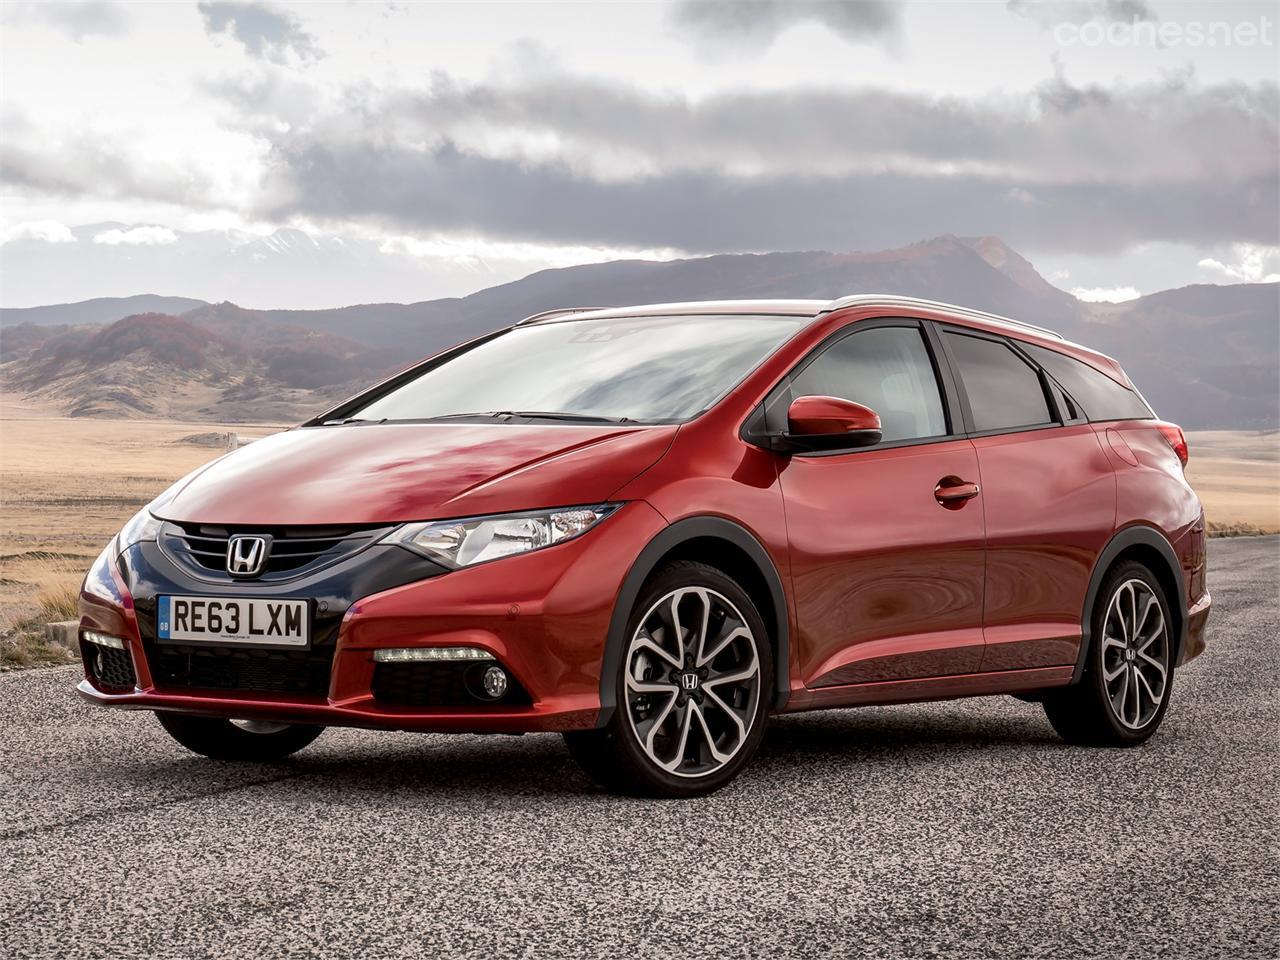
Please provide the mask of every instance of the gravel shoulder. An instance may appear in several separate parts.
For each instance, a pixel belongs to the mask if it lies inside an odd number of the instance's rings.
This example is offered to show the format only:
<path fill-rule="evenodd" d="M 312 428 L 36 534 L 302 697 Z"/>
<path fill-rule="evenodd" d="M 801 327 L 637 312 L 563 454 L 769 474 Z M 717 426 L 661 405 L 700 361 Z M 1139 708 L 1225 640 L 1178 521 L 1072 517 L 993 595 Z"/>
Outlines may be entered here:
<path fill-rule="evenodd" d="M 493 737 L 386 734 L 334 729 L 287 764 L 241 766 L 201 760 L 169 741 L 149 714 L 97 711 L 74 695 L 78 666 L 0 675 L 0 955 L 8 957 L 604 956 L 1275 957 L 1280 954 L 1277 865 L 1280 596 L 1280 537 L 1210 542 L 1211 587 L 1215 600 L 1208 652 L 1176 677 L 1173 703 L 1160 733 L 1143 749 L 1072 749 L 1056 739 L 1038 707 L 1006 697 L 810 714 L 775 721 L 756 761 L 739 781 L 710 798 L 680 802 L 635 801 L 602 795 L 579 774 L 555 736 Z"/>

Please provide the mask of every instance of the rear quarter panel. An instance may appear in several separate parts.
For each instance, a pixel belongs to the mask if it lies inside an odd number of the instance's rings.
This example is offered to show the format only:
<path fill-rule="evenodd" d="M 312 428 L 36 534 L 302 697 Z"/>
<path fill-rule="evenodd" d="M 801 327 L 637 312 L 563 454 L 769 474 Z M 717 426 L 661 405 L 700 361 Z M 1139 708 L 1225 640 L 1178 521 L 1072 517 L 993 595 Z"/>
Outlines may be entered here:
<path fill-rule="evenodd" d="M 1160 529 L 1173 544 L 1201 522 L 1202 509 L 1198 498 L 1187 481 L 1181 463 L 1159 430 L 1150 421 L 1127 421 L 1107 424 L 1095 424 L 1095 430 L 1110 434 L 1109 443 L 1116 469 L 1118 525 L 1122 527 L 1137 522 L 1145 522 Z M 1132 456 L 1127 458 L 1122 454 L 1125 448 Z"/>
<path fill-rule="evenodd" d="M 1119 528 L 1141 523 L 1157 528 L 1171 544 L 1181 566 L 1187 595 L 1182 598 L 1185 610 L 1194 607 L 1206 594 L 1206 529 L 1202 505 L 1186 478 L 1181 462 L 1152 421 L 1129 421 L 1094 425 L 1102 436 L 1116 469 L 1117 493 L 1117 519 Z M 1182 652 L 1194 656 L 1199 650 Z"/>

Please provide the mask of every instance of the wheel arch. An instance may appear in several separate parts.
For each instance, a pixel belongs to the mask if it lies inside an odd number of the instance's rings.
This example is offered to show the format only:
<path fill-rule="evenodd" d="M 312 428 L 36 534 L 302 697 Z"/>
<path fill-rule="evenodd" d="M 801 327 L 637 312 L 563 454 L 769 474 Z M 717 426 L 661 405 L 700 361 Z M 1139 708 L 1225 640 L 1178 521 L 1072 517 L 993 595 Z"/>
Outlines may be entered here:
<path fill-rule="evenodd" d="M 1081 642 L 1071 682 L 1078 683 L 1083 675 L 1092 643 L 1092 624 L 1094 608 L 1104 579 L 1118 563 L 1131 559 L 1142 563 L 1154 576 L 1165 593 L 1174 625 L 1175 648 L 1171 662 L 1177 663 L 1186 640 L 1187 622 L 1186 595 L 1183 571 L 1171 543 L 1157 528 L 1143 524 L 1137 524 L 1117 531 L 1099 555 L 1092 572 L 1085 598 L 1081 626 Z"/>
<path fill-rule="evenodd" d="M 785 703 L 790 691 L 789 649 L 790 633 L 788 607 L 781 577 L 766 549 L 754 535 L 739 524 L 721 517 L 701 516 L 683 519 L 665 528 L 648 543 L 636 558 L 620 588 L 608 629 L 600 676 L 600 711 L 596 725 L 603 728 L 611 719 L 616 706 L 614 677 L 626 647 L 626 626 L 639 594 L 652 574 L 663 564 L 676 559 L 701 561 L 720 570 L 740 583 L 760 608 L 761 615 L 769 629 L 774 663 L 773 708 L 780 709 Z"/>

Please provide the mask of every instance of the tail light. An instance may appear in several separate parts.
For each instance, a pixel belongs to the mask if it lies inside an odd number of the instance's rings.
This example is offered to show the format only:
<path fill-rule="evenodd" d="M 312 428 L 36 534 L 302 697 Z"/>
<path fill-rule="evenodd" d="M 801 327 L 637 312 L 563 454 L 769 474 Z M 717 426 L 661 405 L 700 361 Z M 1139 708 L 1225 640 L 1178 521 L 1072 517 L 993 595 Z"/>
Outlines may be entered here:
<path fill-rule="evenodd" d="M 1175 424 L 1160 422 L 1155 425 L 1176 454 L 1184 468 L 1188 462 L 1189 458 L 1189 448 L 1182 428 Z"/>

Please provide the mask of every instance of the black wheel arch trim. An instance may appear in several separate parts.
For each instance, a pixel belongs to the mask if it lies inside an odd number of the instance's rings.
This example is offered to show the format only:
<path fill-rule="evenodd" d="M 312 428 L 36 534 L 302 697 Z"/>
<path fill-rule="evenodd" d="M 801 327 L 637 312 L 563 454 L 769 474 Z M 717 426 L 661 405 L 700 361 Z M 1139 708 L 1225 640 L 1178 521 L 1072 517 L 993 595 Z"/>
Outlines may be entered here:
<path fill-rule="evenodd" d="M 634 561 L 618 593 L 608 631 L 600 674 L 600 712 L 596 724 L 598 728 L 606 726 L 616 710 L 615 677 L 626 646 L 626 626 L 643 586 L 666 555 L 684 543 L 699 539 L 721 539 L 742 550 L 755 564 L 768 587 L 773 605 L 776 670 L 773 709 L 782 709 L 789 696 L 789 611 L 781 577 L 771 557 L 757 538 L 741 525 L 722 517 L 700 516 L 683 519 L 669 525 L 650 540 Z"/>
<path fill-rule="evenodd" d="M 1117 531 L 1099 555 L 1091 575 L 1085 598 L 1081 627 L 1081 642 L 1070 684 L 1078 683 L 1083 675 L 1092 642 L 1091 632 L 1094 606 L 1104 579 L 1119 555 L 1128 548 L 1142 546 L 1153 548 L 1163 559 L 1176 586 L 1175 613 L 1179 621 L 1175 650 L 1172 662 L 1176 663 L 1185 644 L 1188 624 L 1185 580 L 1181 565 L 1172 544 L 1158 529 L 1144 524 L 1136 524 Z"/>

